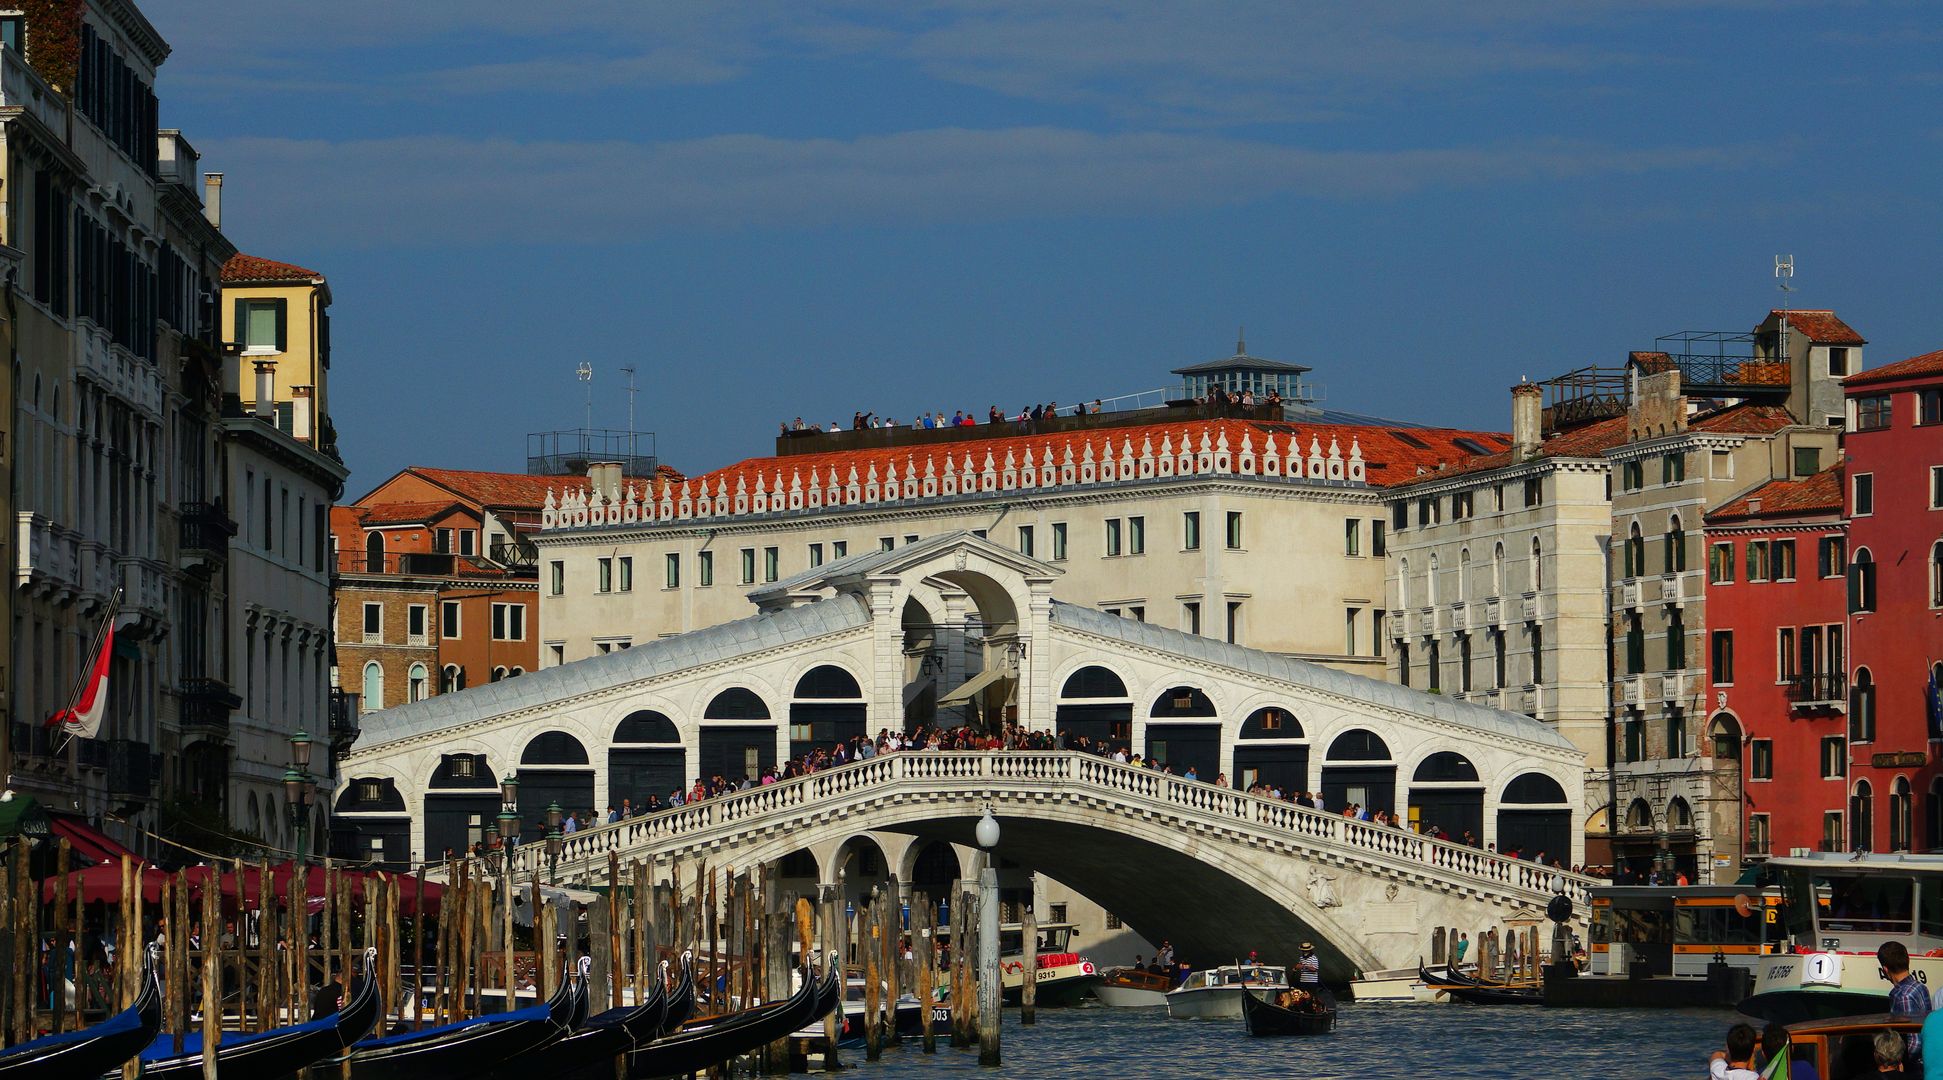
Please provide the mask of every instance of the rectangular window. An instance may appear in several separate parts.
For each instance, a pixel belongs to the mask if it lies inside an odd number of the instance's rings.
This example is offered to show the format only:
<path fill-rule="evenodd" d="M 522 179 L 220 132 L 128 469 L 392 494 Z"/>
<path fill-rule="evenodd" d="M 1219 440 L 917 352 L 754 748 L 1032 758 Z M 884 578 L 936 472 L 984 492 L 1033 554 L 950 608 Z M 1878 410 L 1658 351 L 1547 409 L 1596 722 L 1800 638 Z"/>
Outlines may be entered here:
<path fill-rule="evenodd" d="M 1681 483 L 1685 480 L 1685 455 L 1681 453 L 1670 453 L 1662 456 L 1661 473 L 1662 484 L 1669 485 Z"/>
<path fill-rule="evenodd" d="M 1748 817 L 1748 852 L 1752 855 L 1767 855 L 1771 853 L 1771 840 L 1769 815 L 1765 813 L 1751 813 Z"/>
<path fill-rule="evenodd" d="M 1771 780 L 1773 776 L 1773 744 L 1771 739 L 1754 739 L 1749 741 L 1749 774 L 1751 779 L 1760 780 Z"/>
<path fill-rule="evenodd" d="M 1532 685 L 1543 684 L 1545 677 L 1544 654 L 1544 632 L 1541 624 L 1535 622 L 1526 624 L 1531 649 Z"/>
<path fill-rule="evenodd" d="M 526 636 L 525 625 L 526 610 L 523 604 L 511 603 L 493 603 L 492 608 L 493 639 L 504 641 L 524 641 Z"/>
<path fill-rule="evenodd" d="M 1866 473 L 1854 475 L 1852 483 L 1852 505 L 1851 516 L 1869 516 L 1873 514 L 1873 475 Z"/>
<path fill-rule="evenodd" d="M 1407 642 L 1399 641 L 1396 646 L 1398 680 L 1400 685 L 1407 688 L 1411 686 L 1411 662 L 1410 649 Z"/>
<path fill-rule="evenodd" d="M 1500 628 L 1493 628 L 1489 631 L 1492 641 L 1494 654 L 1493 659 L 1493 689 L 1503 689 L 1507 684 L 1507 660 L 1506 637 L 1504 630 Z"/>
<path fill-rule="evenodd" d="M 473 556 L 477 554 L 477 530 L 469 529 L 459 530 L 458 538 L 459 542 L 459 554 L 466 556 Z"/>
<path fill-rule="evenodd" d="M 1730 542 L 1719 542 L 1711 545 L 1709 553 L 1709 583 L 1714 584 L 1729 584 L 1735 580 L 1735 562 L 1734 545 Z"/>
<path fill-rule="evenodd" d="M 742 548 L 739 552 L 740 583 L 744 585 L 753 584 L 755 580 L 756 562 L 756 552 L 754 548 Z"/>
<path fill-rule="evenodd" d="M 408 644 L 421 645 L 426 644 L 429 618 L 429 609 L 427 605 L 411 603 L 408 607 L 407 630 Z"/>
<path fill-rule="evenodd" d="M 1749 540 L 1745 552 L 1746 580 L 1751 583 L 1768 581 L 1770 576 L 1769 545 L 1767 541 Z"/>
<path fill-rule="evenodd" d="M 549 561 L 549 594 L 555 596 L 562 596 L 564 589 L 564 561 Z"/>
<path fill-rule="evenodd" d="M 613 591 L 613 560 L 610 556 L 597 559 L 597 593 L 607 593 Z"/>
<path fill-rule="evenodd" d="M 1642 674 L 1646 668 L 1645 654 L 1645 636 L 1642 616 L 1637 611 L 1627 615 L 1626 646 L 1626 673 L 1631 674 Z"/>
<path fill-rule="evenodd" d="M 1441 522 L 1441 500 L 1436 497 L 1420 497 L 1418 501 L 1417 523 L 1421 528 Z"/>
<path fill-rule="evenodd" d="M 1441 693 L 1442 676 L 1441 669 L 1441 645 L 1437 640 L 1433 639 L 1426 643 L 1427 675 L 1427 684 L 1429 691 Z"/>
<path fill-rule="evenodd" d="M 1459 692 L 1470 692 L 1473 688 L 1473 662 L 1472 639 L 1470 633 L 1459 633 L 1457 637 L 1459 648 Z"/>
<path fill-rule="evenodd" d="M 1472 516 L 1473 501 L 1471 491 L 1455 492 L 1451 497 L 1452 517 L 1453 521 L 1468 519 Z"/>
<path fill-rule="evenodd" d="M 1943 508 L 1943 466 L 1931 466 L 1929 471 L 1930 477 L 1929 492 L 1929 509 L 1935 509 Z"/>
<path fill-rule="evenodd" d="M 1344 655 L 1353 656 L 1358 655 L 1359 650 L 1358 633 L 1358 623 L 1361 609 L 1357 607 L 1346 607 L 1345 612 L 1344 635 Z"/>
<path fill-rule="evenodd" d="M 823 565 L 823 545 L 819 543 L 808 544 L 808 566 L 817 567 Z"/>
<path fill-rule="evenodd" d="M 1344 521 L 1344 555 L 1351 557 L 1360 557 L 1362 523 L 1360 519 L 1351 518 Z"/>
<path fill-rule="evenodd" d="M 1820 471 L 1820 462 L 1821 448 L 1798 446 L 1793 449 L 1793 471 L 1795 477 L 1808 477 Z"/>
<path fill-rule="evenodd" d="M 834 541 L 831 545 L 831 551 L 832 559 L 839 560 L 847 557 L 847 541 Z"/>
<path fill-rule="evenodd" d="M 1919 408 L 1919 423 L 1926 426 L 1943 423 L 1943 389 L 1925 389 L 1918 394 Z"/>
<path fill-rule="evenodd" d="M 1837 535 L 1828 535 L 1819 538 L 1817 546 L 1819 576 L 1825 578 L 1839 577 L 1844 574 L 1847 562 L 1845 537 Z"/>
<path fill-rule="evenodd" d="M 1128 608 L 1128 617 L 1138 622 L 1145 622 L 1145 606 L 1135 605 Z"/>
<path fill-rule="evenodd" d="M 779 547 L 770 546 L 763 549 L 763 567 L 765 583 L 773 583 L 779 579 Z"/>
<path fill-rule="evenodd" d="M 1525 482 L 1525 508 L 1528 510 L 1535 506 L 1543 504 L 1545 500 L 1545 481 L 1535 476 Z"/>
<path fill-rule="evenodd" d="M 713 567 L 713 552 L 704 550 L 697 554 L 697 581 L 698 587 L 709 587 L 713 585 L 714 572 Z"/>
<path fill-rule="evenodd" d="M 919 534 L 906 534 L 903 538 L 904 545 L 908 546 L 917 543 L 920 538 Z"/>
<path fill-rule="evenodd" d="M 1820 740 L 1821 756 L 1821 776 L 1826 779 L 1843 778 L 1847 773 L 1847 754 L 1845 740 L 1840 736 L 1826 736 Z"/>
<path fill-rule="evenodd" d="M 1860 432 L 1887 429 L 1891 422 L 1891 397 L 1885 394 L 1853 398 L 1856 418 L 1856 431 Z"/>
<path fill-rule="evenodd" d="M 1796 629 L 1792 627 L 1783 627 L 1777 629 L 1777 662 L 1778 682 L 1787 682 L 1794 678 L 1798 671 L 1797 664 Z"/>
<path fill-rule="evenodd" d="M 879 537 L 880 551 L 888 552 L 895 549 L 895 538 L 890 536 Z"/>
<path fill-rule="evenodd" d="M 1111 557 L 1120 555 L 1122 543 L 1121 532 L 1121 521 L 1117 519 L 1108 519 L 1105 523 L 1105 555 Z"/>
<path fill-rule="evenodd" d="M 1770 547 L 1772 578 L 1776 581 L 1793 581 L 1796 576 L 1796 548 L 1794 539 L 1772 541 Z"/>
<path fill-rule="evenodd" d="M 1371 628 L 1371 655 L 1379 657 L 1384 656 L 1385 646 L 1385 620 L 1386 612 L 1382 609 L 1375 609 L 1372 613 Z"/>
<path fill-rule="evenodd" d="M 460 639 L 462 635 L 462 607 L 460 601 L 446 600 L 441 602 L 441 627 L 440 634 L 442 639 Z"/>
<path fill-rule="evenodd" d="M 1643 462 L 1636 460 L 1632 460 L 1622 463 L 1622 490 L 1628 492 L 1637 491 L 1643 487 Z"/>
<path fill-rule="evenodd" d="M 681 583 L 680 578 L 680 568 L 681 562 L 679 554 L 671 552 L 664 555 L 664 587 L 671 589 L 679 588 Z"/>
<path fill-rule="evenodd" d="M 627 556 L 617 558 L 618 582 L 618 592 L 630 592 L 632 588 L 632 577 L 633 557 Z"/>
<path fill-rule="evenodd" d="M 362 636 L 364 643 L 382 643 L 382 631 L 383 609 L 382 603 L 374 602 L 365 602 L 362 606 Z"/>
<path fill-rule="evenodd" d="M 1685 714 L 1681 709 L 1669 707 L 1664 713 L 1665 739 L 1668 757 L 1686 757 L 1689 750 Z"/>
<path fill-rule="evenodd" d="M 1241 623 L 1242 611 L 1242 603 L 1238 601 L 1229 601 L 1226 605 L 1226 641 L 1230 643 L 1239 643 L 1242 631 Z"/>
<path fill-rule="evenodd" d="M 257 299 L 253 300 L 239 300 L 236 305 L 242 325 L 237 328 L 245 353 L 277 353 L 285 350 L 286 305 L 283 299 Z"/>
<path fill-rule="evenodd" d="M 1200 524 L 1200 512 L 1184 512 L 1183 517 L 1183 549 L 1188 551 L 1199 550 L 1201 545 Z"/>
<path fill-rule="evenodd" d="M 1231 550 L 1241 549 L 1243 545 L 1242 512 L 1231 511 L 1226 514 L 1226 547 Z"/>
<path fill-rule="evenodd" d="M 1052 558 L 1054 562 L 1065 561 L 1067 557 L 1068 537 L 1067 523 L 1062 522 L 1052 523 Z"/>
<path fill-rule="evenodd" d="M 447 527 L 434 528 L 433 547 L 433 553 L 450 553 L 453 549 L 452 545 L 454 529 Z"/>
<path fill-rule="evenodd" d="M 1820 850 L 1826 852 L 1839 852 L 1845 850 L 1844 839 L 1843 812 L 1837 811 L 1825 811 L 1823 815 L 1823 832 Z"/>
<path fill-rule="evenodd" d="M 1673 671 L 1684 670 L 1686 666 L 1684 621 L 1682 609 L 1670 606 L 1667 610 L 1667 625 L 1665 637 L 1666 652 L 1665 669 Z"/>
<path fill-rule="evenodd" d="M 1629 713 L 1624 725 L 1625 759 L 1628 763 L 1643 761 L 1646 757 L 1643 719 L 1637 712 Z"/>
<path fill-rule="evenodd" d="M 1710 478 L 1717 479 L 1733 479 L 1735 474 L 1733 457 L 1730 451 L 1720 450 L 1715 450 L 1710 452 Z"/>
<path fill-rule="evenodd" d="M 557 667 L 564 663 L 564 643 L 553 643 L 548 645 L 552 665 Z"/>
<path fill-rule="evenodd" d="M 1201 634 L 1201 611 L 1199 602 L 1184 602 L 1182 608 L 1182 620 L 1181 627 L 1183 631 L 1192 634 Z"/>
<path fill-rule="evenodd" d="M 1407 503 L 1400 501 L 1391 505 L 1391 526 L 1394 531 L 1401 532 L 1408 527 L 1408 507 Z"/>
<path fill-rule="evenodd" d="M 1493 508 L 1495 512 L 1504 512 L 1506 503 L 1505 496 L 1505 486 L 1501 483 L 1494 486 L 1493 491 Z"/>
<path fill-rule="evenodd" d="M 1711 682 L 1716 685 L 1731 685 L 1734 681 L 1734 639 L 1732 630 L 1714 630 L 1711 635 L 1711 656 L 1710 660 Z"/>
<path fill-rule="evenodd" d="M 1842 377 L 1849 374 L 1849 349 L 1845 347 L 1832 347 L 1827 348 L 1827 366 L 1829 377 Z"/>
<path fill-rule="evenodd" d="M 1140 516 L 1127 518 L 1127 550 L 1130 555 L 1143 555 L 1145 550 L 1144 525 L 1144 517 Z"/>
<path fill-rule="evenodd" d="M 1387 541 L 1385 533 L 1385 522 L 1380 519 L 1370 519 L 1371 555 L 1375 557 L 1384 557 L 1387 553 Z"/>

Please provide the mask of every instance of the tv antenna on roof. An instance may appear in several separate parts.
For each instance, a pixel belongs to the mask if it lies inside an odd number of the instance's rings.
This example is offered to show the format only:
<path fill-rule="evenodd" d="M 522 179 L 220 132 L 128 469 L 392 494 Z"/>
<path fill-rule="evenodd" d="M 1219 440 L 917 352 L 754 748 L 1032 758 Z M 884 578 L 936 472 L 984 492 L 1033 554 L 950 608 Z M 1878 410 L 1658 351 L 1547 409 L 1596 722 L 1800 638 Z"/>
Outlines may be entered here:
<path fill-rule="evenodd" d="M 587 385 L 586 390 L 586 420 L 584 430 L 591 432 L 591 382 L 593 374 L 593 370 L 590 363 L 583 361 L 578 366 L 576 372 L 578 379 Z"/>
<path fill-rule="evenodd" d="M 1794 290 L 1791 283 L 1794 272 L 1794 259 L 1792 254 L 1774 256 L 1774 275 L 1777 280 L 1777 288 L 1782 294 L 1781 317 L 1778 322 L 1778 359 L 1785 361 L 1788 357 L 1787 338 L 1788 325 L 1789 295 Z"/>
<path fill-rule="evenodd" d="M 634 453 L 635 411 L 635 397 L 637 390 L 635 384 L 636 366 L 627 364 L 619 369 L 627 378 L 626 392 L 628 396 L 628 437 L 630 461 Z"/>

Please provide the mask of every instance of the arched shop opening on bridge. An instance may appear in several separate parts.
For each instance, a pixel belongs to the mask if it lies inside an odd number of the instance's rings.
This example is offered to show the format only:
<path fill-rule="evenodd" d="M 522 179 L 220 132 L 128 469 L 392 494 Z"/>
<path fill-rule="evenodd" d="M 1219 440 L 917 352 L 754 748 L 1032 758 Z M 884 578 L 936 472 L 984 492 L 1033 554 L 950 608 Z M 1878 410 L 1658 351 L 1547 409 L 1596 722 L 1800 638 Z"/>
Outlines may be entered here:
<path fill-rule="evenodd" d="M 665 805 L 672 793 L 685 787 L 687 778 L 686 751 L 681 743 L 679 730 L 671 719 L 659 711 L 641 710 L 629 714 L 618 723 L 607 751 L 609 800 L 618 807 L 626 800 L 636 809 L 646 805 L 650 796 L 658 796 Z"/>
<path fill-rule="evenodd" d="M 360 776 L 350 778 L 340 791 L 333 807 L 333 854 L 337 857 L 375 863 L 384 868 L 403 870 L 408 868 L 412 850 L 412 821 L 404 798 L 393 778 Z"/>
<path fill-rule="evenodd" d="M 487 754 L 462 752 L 441 755 L 440 761 L 427 784 L 424 819 L 425 857 L 433 860 L 468 851 L 483 839 L 485 823 L 495 821 L 502 806 L 498 781 L 493 775 Z M 537 814 L 525 812 L 525 794 L 521 791 L 522 821 L 530 825 L 540 819 Z"/>
<path fill-rule="evenodd" d="M 1152 704 L 1145 729 L 1146 753 L 1149 760 L 1163 765 L 1177 775 L 1185 776 L 1192 772 L 1200 779 L 1212 781 L 1221 773 L 1221 727 L 1214 704 L 1205 692 L 1193 686 L 1176 686 L 1162 693 Z"/>
<path fill-rule="evenodd" d="M 1234 786 L 1246 791 L 1259 783 L 1278 789 L 1285 795 L 1310 791 L 1309 770 L 1309 746 L 1302 727 L 1290 710 L 1279 707 L 1267 707 L 1254 710 L 1242 724 L 1234 754 Z"/>
<path fill-rule="evenodd" d="M 1096 665 L 1090 665 L 1074 671 L 1063 683 L 1055 715 L 1055 728 L 1070 747 L 1083 737 L 1093 744 L 1104 742 L 1116 747 L 1127 747 L 1131 741 L 1133 702 L 1122 679 L 1110 669 Z"/>
<path fill-rule="evenodd" d="M 1527 857 L 1534 857 L 1540 852 L 1546 853 L 1546 859 L 1571 864 L 1566 856 L 1573 848 L 1572 810 L 1562 786 L 1551 776 L 1534 772 L 1519 775 L 1508 783 L 1499 799 L 1496 843 L 1500 852 L 1517 851 Z"/>
<path fill-rule="evenodd" d="M 801 757 L 819 749 L 829 749 L 854 737 L 868 735 L 867 710 L 863 692 L 855 677 L 840 667 L 824 664 L 811 669 L 797 682 L 789 713 L 790 757 Z"/>
<path fill-rule="evenodd" d="M 1461 753 L 1446 751 L 1432 754 L 1416 767 L 1409 791 L 1409 822 L 1419 830 L 1436 826 L 1453 839 L 1464 840 L 1467 835 L 1480 844 L 1485 842 L 1484 800 L 1485 788 L 1473 763 Z"/>
<path fill-rule="evenodd" d="M 755 692 L 744 687 L 731 687 L 716 694 L 705 708 L 698 744 L 698 767 L 701 778 L 721 776 L 732 782 L 759 776 L 762 769 L 776 765 L 776 728 L 767 705 Z"/>
<path fill-rule="evenodd" d="M 595 776 L 587 751 L 579 739 L 565 732 L 548 731 L 535 736 L 523 749 L 518 770 L 518 808 L 523 832 L 531 828 L 530 837 L 544 837 L 546 814 L 549 806 L 556 803 L 566 812 L 584 815 L 595 808 Z"/>
<path fill-rule="evenodd" d="M 1373 731 L 1358 728 L 1339 734 L 1330 744 L 1322 771 L 1322 792 L 1325 808 L 1340 809 L 1352 804 L 1376 811 L 1395 812 L 1396 766 L 1387 743 Z"/>

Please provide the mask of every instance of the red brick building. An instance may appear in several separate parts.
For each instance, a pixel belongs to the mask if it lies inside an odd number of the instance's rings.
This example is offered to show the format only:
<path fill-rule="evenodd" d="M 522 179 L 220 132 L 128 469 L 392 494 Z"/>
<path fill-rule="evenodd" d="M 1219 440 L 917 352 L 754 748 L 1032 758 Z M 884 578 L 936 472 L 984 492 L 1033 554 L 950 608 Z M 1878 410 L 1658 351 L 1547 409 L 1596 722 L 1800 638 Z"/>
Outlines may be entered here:
<path fill-rule="evenodd" d="M 1844 850 L 1849 753 L 1846 726 L 1846 550 L 1842 468 L 1839 464 L 1804 477 L 1772 480 L 1706 515 L 1708 636 L 1705 643 L 1714 758 L 1741 761 L 1741 811 L 1744 817 L 1745 860 L 1799 849 Z"/>
<path fill-rule="evenodd" d="M 1943 848 L 1943 791 L 1936 759 L 1939 744 L 1930 691 L 1931 678 L 1943 669 L 1943 539 L 1943 350 L 1848 376 L 1844 383 L 1848 412 L 1846 496 L 1850 539 L 1848 598 L 1851 650 L 1848 724 L 1852 764 L 1848 809 L 1851 845 L 1879 851 Z"/>

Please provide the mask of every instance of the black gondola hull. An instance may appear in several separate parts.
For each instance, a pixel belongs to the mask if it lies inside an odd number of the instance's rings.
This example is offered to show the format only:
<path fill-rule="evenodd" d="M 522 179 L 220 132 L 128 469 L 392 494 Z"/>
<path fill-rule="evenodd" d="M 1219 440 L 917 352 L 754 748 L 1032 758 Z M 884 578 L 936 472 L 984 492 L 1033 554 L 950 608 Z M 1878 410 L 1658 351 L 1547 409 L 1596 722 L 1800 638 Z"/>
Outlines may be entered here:
<path fill-rule="evenodd" d="M 0 1055 L 0 1080 L 58 1080 L 94 1076 L 120 1067 L 152 1042 L 161 1025 L 161 1002 L 158 986 L 151 972 L 144 972 L 143 988 L 136 1001 L 127 1009 L 94 1027 L 64 1036 L 52 1036 L 23 1043 Z"/>
<path fill-rule="evenodd" d="M 1332 1004 L 1318 1012 L 1303 1012 L 1280 1007 L 1250 992 L 1242 998 L 1244 1024 L 1249 1036 L 1260 1037 L 1309 1036 L 1326 1034 L 1333 1030 L 1337 1012 Z"/>
<path fill-rule="evenodd" d="M 820 1018 L 826 986 L 807 978 L 789 1000 L 737 1013 L 667 1036 L 629 1055 L 628 1076 L 634 1080 L 683 1075 L 741 1056 L 781 1038 Z M 836 983 L 837 975 L 832 969 L 825 983 Z"/>

